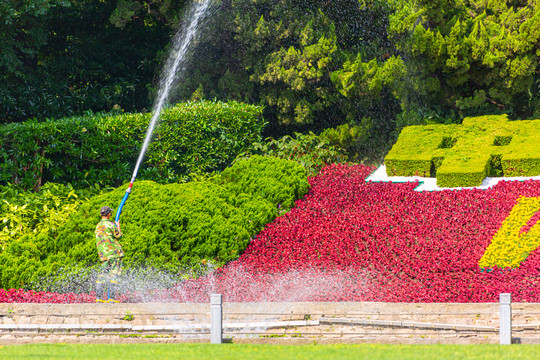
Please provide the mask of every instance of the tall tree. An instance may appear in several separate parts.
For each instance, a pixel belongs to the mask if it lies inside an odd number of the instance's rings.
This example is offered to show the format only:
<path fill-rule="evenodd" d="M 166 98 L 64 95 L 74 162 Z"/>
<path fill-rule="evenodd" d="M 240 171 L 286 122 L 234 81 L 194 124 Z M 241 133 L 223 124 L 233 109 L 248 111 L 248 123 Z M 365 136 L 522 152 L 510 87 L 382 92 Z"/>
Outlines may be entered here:
<path fill-rule="evenodd" d="M 388 16 L 391 10 L 385 1 L 373 0 L 369 1 L 345 0 L 332 1 L 314 0 L 295 2 L 280 0 L 233 0 L 222 2 L 222 11 L 215 15 L 204 38 L 200 43 L 195 55 L 199 60 L 194 63 L 180 93 L 182 98 L 189 98 L 196 89 L 203 90 L 207 97 L 229 98 L 250 102 L 260 103 L 266 106 L 265 115 L 272 125 L 268 130 L 269 136 L 297 130 L 317 130 L 347 122 L 365 123 L 361 118 L 368 117 L 382 121 L 391 127 L 390 119 L 398 108 L 395 100 L 385 95 L 388 89 L 385 85 L 363 96 L 363 101 L 357 102 L 358 98 L 349 98 L 340 92 L 341 83 L 334 73 L 343 69 L 344 65 L 358 58 L 359 53 L 366 63 L 375 59 L 383 60 L 392 53 L 392 47 L 387 37 Z"/>
<path fill-rule="evenodd" d="M 443 0 L 395 1 L 398 10 L 391 18 L 391 32 L 405 65 L 402 80 L 396 90 L 404 108 L 416 112 L 430 113 L 434 116 L 461 118 L 468 115 L 491 113 L 507 113 L 516 118 L 540 117 L 540 2 L 536 0 L 460 0 L 444 1 Z"/>
<path fill-rule="evenodd" d="M 24 80 L 29 72 L 34 72 L 39 66 L 39 53 L 42 47 L 47 44 L 49 31 L 47 23 L 52 11 L 57 8 L 71 6 L 70 0 L 43 0 L 39 1 L 25 0 L 20 1 L 14 0 L 0 1 L 0 47 L 1 51 L 0 56 L 0 122 L 25 117 L 27 112 L 18 105 L 19 99 L 16 94 L 17 87 L 26 85 Z"/>

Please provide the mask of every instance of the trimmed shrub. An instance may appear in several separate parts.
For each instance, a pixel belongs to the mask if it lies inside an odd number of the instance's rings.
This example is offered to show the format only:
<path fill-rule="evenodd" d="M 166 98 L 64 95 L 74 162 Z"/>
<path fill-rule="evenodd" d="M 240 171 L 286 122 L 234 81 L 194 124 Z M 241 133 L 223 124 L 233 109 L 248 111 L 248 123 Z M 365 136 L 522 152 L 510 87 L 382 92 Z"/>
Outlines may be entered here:
<path fill-rule="evenodd" d="M 293 206 L 294 202 L 308 191 L 307 176 L 302 166 L 293 161 L 253 155 L 249 160 L 239 161 L 222 175 L 210 181 L 163 185 L 150 181 L 137 181 L 131 195 L 122 212 L 121 226 L 124 236 L 121 242 L 125 253 L 125 263 L 126 267 L 145 265 L 176 272 L 209 259 L 220 265 L 237 258 L 245 249 L 250 240 L 278 215 Z M 27 235 L 10 244 L 0 255 L 0 286 L 4 288 L 26 286 L 40 277 L 56 272 L 60 269 L 77 264 L 84 267 L 98 263 L 94 230 L 100 218 L 99 210 L 102 205 L 114 206 L 123 197 L 125 186 L 108 193 L 94 197 L 80 206 L 78 212 L 71 215 L 56 233 Z"/>
<path fill-rule="evenodd" d="M 404 128 L 397 142 L 385 158 L 388 176 L 409 176 L 413 175 L 437 177 L 437 185 L 444 187 L 463 187 L 480 185 L 486 176 L 533 176 L 540 175 L 540 120 L 508 121 L 507 115 L 500 116 L 484 116 L 464 119 L 463 125 L 440 125 L 412 126 Z"/>
<path fill-rule="evenodd" d="M 461 153 L 460 156 L 453 155 L 451 161 L 446 161 L 436 170 L 437 185 L 443 187 L 463 187 L 479 185 L 481 184 L 488 174 L 491 156 L 487 154 L 479 154 L 475 157 Z"/>
<path fill-rule="evenodd" d="M 307 193 L 309 186 L 306 175 L 306 171 L 300 166 L 291 166 L 291 161 L 278 158 L 255 155 L 246 160 L 239 160 L 231 167 L 222 172 L 221 177 L 225 187 L 233 193 L 238 194 L 244 193 L 250 196 L 258 196 L 278 206 L 281 211 L 285 212 L 291 209 L 295 200 L 300 198 Z"/>
<path fill-rule="evenodd" d="M 85 116 L 39 122 L 33 120 L 23 123 L 0 126 L 0 183 L 10 183 L 18 185 L 25 189 L 37 189 L 46 182 L 69 183 L 76 187 L 85 187 L 99 183 L 106 185 L 118 186 L 131 177 L 132 168 L 138 156 L 150 118 L 150 114 L 89 114 Z M 163 111 L 160 123 L 155 131 L 154 140 L 150 145 L 146 155 L 147 160 L 140 172 L 139 178 L 163 182 L 173 182 L 186 177 L 191 173 L 221 171 L 231 164 L 236 156 L 250 147 L 251 143 L 260 140 L 265 123 L 262 119 L 262 108 L 235 102 L 228 103 L 204 101 L 179 104 Z"/>
<path fill-rule="evenodd" d="M 417 176 L 428 177 L 432 175 L 435 169 L 434 158 L 440 158 L 442 155 L 437 153 L 437 149 L 445 149 L 451 141 L 447 140 L 458 130 L 457 125 L 428 125 L 424 126 L 410 126 L 403 129 L 397 142 L 385 158 L 388 176 Z M 436 166 L 440 166 L 440 161 Z M 430 149 L 430 151 L 424 150 L 425 149 Z"/>
<path fill-rule="evenodd" d="M 500 148 L 508 148 L 508 151 L 503 153 L 501 160 L 502 168 L 505 176 L 533 176 L 540 175 L 540 120 L 531 120 L 519 122 L 524 124 L 523 128 L 519 127 L 515 127 L 515 134 L 507 144 Z M 500 139 L 498 141 L 506 141 Z"/>

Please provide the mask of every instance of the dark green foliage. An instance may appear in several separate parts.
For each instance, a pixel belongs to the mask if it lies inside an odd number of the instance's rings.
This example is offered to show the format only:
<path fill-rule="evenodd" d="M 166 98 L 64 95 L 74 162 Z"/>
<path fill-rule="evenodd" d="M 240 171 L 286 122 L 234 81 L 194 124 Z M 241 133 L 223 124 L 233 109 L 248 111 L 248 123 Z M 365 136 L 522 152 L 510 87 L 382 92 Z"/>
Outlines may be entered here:
<path fill-rule="evenodd" d="M 340 125 L 334 128 L 330 128 L 323 131 L 319 137 L 328 139 L 329 143 L 345 150 L 349 161 L 356 162 L 364 161 L 368 158 L 374 159 L 381 155 L 378 152 L 384 151 L 384 148 L 373 146 L 374 145 L 370 136 L 371 134 L 370 130 L 374 126 L 370 118 L 363 118 L 360 125 L 352 125 L 346 124 Z"/>
<path fill-rule="evenodd" d="M 169 0 L 154 0 L 150 2 L 143 0 L 117 0 L 115 10 L 111 15 L 110 20 L 116 27 L 124 27 L 129 23 L 143 20 L 149 23 L 154 24 L 159 21 L 174 25 L 177 25 L 183 9 L 185 5 L 191 2 L 188 0 L 177 0 L 173 1 Z"/>
<path fill-rule="evenodd" d="M 308 190 L 307 178 L 304 170 L 297 162 L 269 157 L 254 156 L 247 160 L 239 161 L 212 182 L 207 181 L 164 185 L 149 181 L 137 181 L 128 201 L 122 211 L 121 226 L 124 236 L 121 242 L 125 253 L 125 263 L 127 267 L 145 265 L 176 272 L 187 266 L 195 266 L 202 261 L 211 260 L 219 265 L 236 258 L 244 251 L 250 240 L 278 215 L 291 208 L 296 200 L 302 197 Z M 27 286 L 42 276 L 54 274 L 61 268 L 73 266 L 91 266 L 98 262 L 94 231 L 100 218 L 99 211 L 101 206 L 108 205 L 114 208 L 123 196 L 125 187 L 92 198 L 80 206 L 78 212 L 71 215 L 58 231 L 38 234 L 28 234 L 10 243 L 0 255 L 0 286 L 5 288 Z"/>
<path fill-rule="evenodd" d="M 90 114 L 85 116 L 41 122 L 31 121 L 23 123 L 0 126 L 0 182 L 18 185 L 25 189 L 39 189 L 42 183 L 51 182 L 72 183 L 76 188 L 98 184 L 118 186 L 130 177 L 150 119 L 150 114 Z M 166 182 L 175 181 L 186 177 L 191 173 L 219 171 L 227 167 L 240 152 L 246 150 L 252 142 L 258 141 L 265 123 L 261 118 L 261 108 L 234 102 L 225 103 L 204 101 L 181 104 L 164 110 L 161 117 L 161 123 L 155 131 L 155 137 L 147 153 L 147 160 L 140 173 L 140 178 Z"/>
<path fill-rule="evenodd" d="M 116 103 L 122 108 L 131 112 L 139 111 L 150 106 L 149 90 L 159 64 L 156 55 L 168 43 L 170 30 L 166 25 L 144 16 L 140 16 L 122 29 L 115 27 L 109 20 L 117 5 L 117 1 L 75 0 L 57 0 L 35 1 L 0 1 L 0 102 L 0 123 L 23 121 L 32 118 L 57 118 L 82 114 L 87 111 L 110 111 Z"/>
<path fill-rule="evenodd" d="M 395 2 L 397 12 L 390 17 L 389 32 L 404 60 L 395 88 L 396 94 L 404 109 L 436 117 L 460 119 L 466 116 L 507 113 L 514 118 L 538 118 L 540 82 L 539 69 L 540 9 L 538 1 L 507 1 L 503 0 L 483 1 L 439 1 L 424 0 Z"/>
<path fill-rule="evenodd" d="M 0 47 L 2 51 L 0 58 L 0 67 L 18 76 L 23 75 L 24 71 L 25 61 L 24 54 L 30 58 L 35 55 L 39 47 L 47 43 L 47 31 L 46 20 L 54 10 L 71 5 L 69 0 L 52 0 L 42 1 L 38 3 L 29 1 L 11 1 L 7 0 L 0 3 L 0 13 L 2 17 L 0 21 Z"/>
<path fill-rule="evenodd" d="M 242 159 L 249 158 L 252 154 L 271 156 L 285 159 L 294 160 L 303 166 L 309 176 L 313 176 L 317 174 L 321 168 L 327 164 L 346 161 L 346 157 L 342 149 L 330 143 L 328 139 L 322 136 L 318 136 L 311 132 L 308 134 L 295 133 L 294 137 L 286 135 L 279 139 L 267 138 L 265 142 L 257 142 L 253 144 L 251 150 L 239 155 L 237 159 Z"/>
<path fill-rule="evenodd" d="M 355 121 L 363 127 L 362 118 L 370 116 L 373 120 L 370 136 L 388 140 L 381 132 L 393 130 L 392 117 L 399 110 L 398 103 L 389 95 L 388 86 L 370 86 L 372 74 L 359 79 L 365 92 L 351 96 L 341 91 L 344 85 L 333 75 L 361 55 L 363 62 L 381 60 L 393 52 L 385 34 L 391 8 L 386 1 L 372 0 L 368 1 L 348 0 L 329 1 L 323 0 L 295 1 L 267 0 L 232 0 L 223 2 L 222 11 L 215 13 L 205 30 L 193 56 L 201 60 L 190 64 L 190 70 L 180 89 L 179 95 L 181 99 L 189 99 L 201 84 L 207 98 L 230 99 L 265 105 L 264 115 L 271 125 L 264 132 L 270 136 L 277 137 L 297 131 L 306 132 L 310 131 L 318 132 L 328 127 Z"/>

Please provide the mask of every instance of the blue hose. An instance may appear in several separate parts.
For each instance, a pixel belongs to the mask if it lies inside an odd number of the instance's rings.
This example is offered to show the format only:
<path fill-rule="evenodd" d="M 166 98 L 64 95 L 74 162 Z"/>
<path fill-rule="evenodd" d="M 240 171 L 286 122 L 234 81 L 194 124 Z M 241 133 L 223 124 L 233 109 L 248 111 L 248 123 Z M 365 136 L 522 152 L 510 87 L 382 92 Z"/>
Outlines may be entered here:
<path fill-rule="evenodd" d="M 133 182 L 131 182 L 122 199 L 115 216 L 115 222 L 118 222 L 120 218 L 120 215 L 122 211 L 122 209 L 129 196 L 130 195 L 133 184 Z"/>

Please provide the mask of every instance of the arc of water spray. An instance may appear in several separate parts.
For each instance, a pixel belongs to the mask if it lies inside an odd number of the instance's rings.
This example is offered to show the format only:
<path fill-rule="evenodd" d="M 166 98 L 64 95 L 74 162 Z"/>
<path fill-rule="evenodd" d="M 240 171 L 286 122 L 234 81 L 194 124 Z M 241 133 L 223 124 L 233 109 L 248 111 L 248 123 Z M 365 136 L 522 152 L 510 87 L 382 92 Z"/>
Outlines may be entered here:
<path fill-rule="evenodd" d="M 207 11 L 212 0 L 195 0 L 196 4 L 192 7 L 188 17 L 191 21 L 186 21 L 182 27 L 178 30 L 174 37 L 172 50 L 165 65 L 162 72 L 162 76 L 159 83 L 159 88 L 157 100 L 154 104 L 152 117 L 146 132 L 145 138 L 134 169 L 131 180 L 116 213 L 115 221 L 119 221 L 120 216 L 122 209 L 130 194 L 139 169 L 152 137 L 154 129 L 160 117 L 162 109 L 169 95 L 169 93 L 176 79 L 178 79 L 185 69 L 179 67 L 185 60 L 189 46 L 197 34 L 200 23 Z"/>

